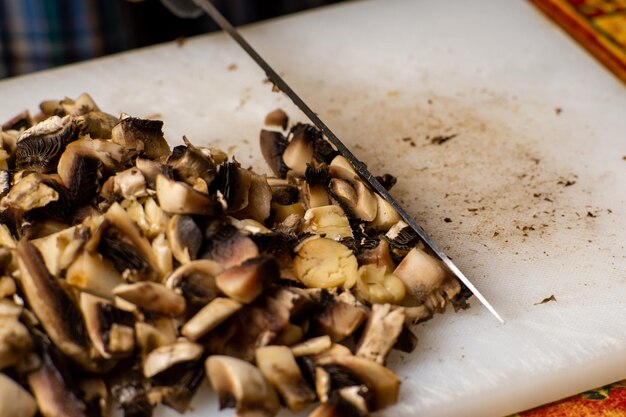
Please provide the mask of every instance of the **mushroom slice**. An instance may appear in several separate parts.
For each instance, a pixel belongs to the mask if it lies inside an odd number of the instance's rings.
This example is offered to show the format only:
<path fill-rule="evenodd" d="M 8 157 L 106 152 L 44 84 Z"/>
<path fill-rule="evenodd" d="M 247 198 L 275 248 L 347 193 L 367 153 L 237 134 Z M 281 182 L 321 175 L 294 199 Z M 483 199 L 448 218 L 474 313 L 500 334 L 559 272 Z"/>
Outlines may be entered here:
<path fill-rule="evenodd" d="M 126 162 L 130 153 L 127 149 L 120 145 L 108 140 L 98 139 L 92 139 L 84 137 L 68 144 L 57 166 L 57 170 L 61 178 L 66 179 L 71 178 L 72 166 L 71 160 L 77 156 L 98 160 L 102 163 L 105 173 L 110 174 L 118 171 Z"/>
<path fill-rule="evenodd" d="M 323 298 L 321 302 L 323 308 L 315 315 L 314 324 L 319 332 L 323 334 L 329 335 L 332 341 L 337 342 L 341 341 L 353 334 L 360 326 L 366 318 L 367 314 L 364 308 L 344 301 L 338 297 L 327 294 Z"/>
<path fill-rule="evenodd" d="M 111 138 L 111 133 L 113 128 L 119 121 L 117 117 L 100 111 L 90 111 L 90 112 L 76 116 L 74 119 L 81 135 L 88 136 L 95 138 L 107 139 Z"/>
<path fill-rule="evenodd" d="M 224 269 L 219 263 L 209 260 L 195 260 L 181 266 L 176 269 L 166 278 L 165 283 L 166 287 L 182 294 L 186 301 L 188 309 L 191 308 L 191 312 L 204 306 L 211 301 L 216 298 L 219 292 L 214 278 Z"/>
<path fill-rule="evenodd" d="M 356 351 L 357 356 L 372 360 L 380 364 L 384 364 L 386 356 L 394 345 L 403 328 L 405 317 L 405 312 L 403 307 L 392 308 L 391 304 L 374 304 L 367 322 L 365 329 L 357 346 Z"/>
<path fill-rule="evenodd" d="M 135 163 L 137 168 L 141 171 L 146 181 L 147 187 L 153 190 L 156 188 L 156 180 L 159 175 L 162 175 L 169 179 L 174 179 L 174 174 L 173 169 L 169 166 L 165 164 L 148 159 L 144 158 L 137 158 Z"/>
<path fill-rule="evenodd" d="M 289 118 L 285 111 L 279 108 L 277 108 L 266 115 L 265 120 L 265 124 L 269 126 L 275 126 L 280 127 L 284 130 L 288 127 Z"/>
<path fill-rule="evenodd" d="M 192 145 L 186 137 L 182 137 L 185 145 L 176 146 L 167 160 L 167 165 L 171 167 L 177 180 L 183 181 L 192 186 L 194 185 L 197 178 L 203 179 L 207 184 L 211 184 L 216 174 L 216 167 L 215 163 L 211 157 L 206 155 L 199 149 Z"/>
<path fill-rule="evenodd" d="M 261 130 L 260 137 L 260 144 L 261 152 L 266 162 L 274 174 L 275 175 L 280 178 L 285 178 L 289 168 L 283 160 L 283 154 L 288 145 L 288 141 L 282 133 L 274 131 Z"/>
<path fill-rule="evenodd" d="M 18 139 L 15 154 L 15 166 L 17 170 L 23 170 L 25 169 L 42 173 L 50 172 L 54 170 L 57 162 L 66 145 L 76 138 L 77 129 L 71 118 L 68 116 L 61 118 L 57 116 L 53 116 L 24 131 Z"/>
<path fill-rule="evenodd" d="M 272 417 L 277 414 L 280 406 L 276 392 L 258 369 L 249 363 L 242 360 L 226 356 L 216 355 L 208 357 L 205 365 L 208 378 L 219 399 L 220 409 L 229 408 L 236 408 L 238 416 Z"/>
<path fill-rule="evenodd" d="M 91 367 L 92 363 L 90 359 L 88 350 L 89 346 L 86 337 L 86 330 L 80 312 L 69 297 L 58 285 L 54 277 L 50 275 L 38 250 L 29 241 L 21 240 L 17 246 L 17 251 L 21 285 L 27 300 L 31 308 L 50 338 L 61 351 L 87 368 Z"/>
<path fill-rule="evenodd" d="M 441 262 L 428 254 L 424 251 L 418 248 L 413 248 L 403 259 L 394 271 L 394 275 L 401 279 L 404 283 L 408 292 L 413 298 L 419 302 L 424 303 L 435 293 L 440 289 L 446 288 L 448 299 L 451 299 L 459 293 L 461 289 L 460 284 L 453 277 L 449 276 Z"/>
<path fill-rule="evenodd" d="M 44 237 L 30 241 L 39 251 L 49 272 L 54 276 L 59 276 L 67 268 L 72 264 L 79 255 L 88 237 L 88 230 L 82 226 L 75 226 Z"/>
<path fill-rule="evenodd" d="M 172 253 L 175 259 L 182 264 L 186 264 L 197 258 L 202 242 L 202 232 L 191 216 L 173 215 L 169 221 L 167 227 L 166 232 Z"/>
<path fill-rule="evenodd" d="M 171 180 L 162 175 L 158 175 L 156 181 L 156 194 L 160 207 L 166 212 L 173 214 L 190 214 L 212 216 L 220 215 L 222 211 L 222 206 L 214 197 L 195 190 L 186 183 Z"/>
<path fill-rule="evenodd" d="M 27 375 L 27 380 L 31 390 L 35 396 L 39 411 L 44 417 L 88 417 L 86 413 L 86 406 L 68 386 L 67 382 L 52 361 L 46 352 L 40 367 Z"/>
<path fill-rule="evenodd" d="M 37 405 L 33 396 L 16 382 L 4 374 L 0 372 L 0 414 L 4 417 L 33 417 L 37 411 Z"/>
<path fill-rule="evenodd" d="M 1 126 L 1 130 L 7 131 L 8 130 L 14 130 L 18 131 L 23 129 L 27 129 L 33 126 L 33 121 L 29 111 L 25 110 L 15 116 L 5 122 Z"/>
<path fill-rule="evenodd" d="M 206 246 L 201 258 L 212 260 L 218 262 L 226 269 L 239 265 L 249 259 L 259 256 L 259 250 L 255 243 L 251 239 L 240 232 L 233 226 L 225 224 L 217 224 L 209 227 L 209 231 L 205 232 Z"/>
<path fill-rule="evenodd" d="M 228 298 L 217 297 L 210 302 L 199 311 L 188 321 L 184 324 L 181 330 L 182 335 L 193 341 L 197 340 L 212 330 L 242 308 L 242 303 Z"/>
<path fill-rule="evenodd" d="M 329 172 L 331 177 L 350 181 L 360 178 L 351 163 L 342 155 L 336 155 L 333 159 L 329 165 Z"/>
<path fill-rule="evenodd" d="M 162 129 L 163 121 L 136 118 L 127 116 L 122 118 L 116 126 L 112 129 L 111 138 L 112 141 L 128 149 L 136 150 L 142 152 L 152 160 L 163 161 L 170 155 L 170 149 L 163 135 Z"/>
<path fill-rule="evenodd" d="M 354 356 L 342 355 L 340 356 L 329 356 L 319 360 L 318 365 L 327 368 L 327 365 L 332 365 L 343 368 L 349 373 L 363 382 L 371 392 L 373 396 L 371 403 L 371 411 L 377 411 L 395 403 L 397 400 L 400 382 L 398 378 L 392 371 L 377 363 L 368 359 Z"/>
<path fill-rule="evenodd" d="M 348 219 L 341 207 L 336 205 L 327 205 L 324 206 L 309 208 L 304 215 L 304 232 L 322 235 L 328 239 L 339 240 L 346 238 L 353 238 L 352 230 Z"/>
<path fill-rule="evenodd" d="M 0 370 L 13 365 L 17 364 L 19 360 L 32 350 L 33 346 L 32 339 L 26 327 L 19 321 L 17 316 L 4 315 L 0 314 Z"/>
<path fill-rule="evenodd" d="M 164 323 L 171 322 L 173 319 L 165 318 L 159 318 L 155 323 L 151 324 L 139 321 L 135 323 L 136 344 L 139 348 L 142 358 L 144 358 L 153 350 L 159 347 L 172 344 L 176 341 L 176 337 L 177 331 L 174 326 L 164 325 Z"/>
<path fill-rule="evenodd" d="M 118 195 L 126 199 L 135 199 L 141 197 L 147 196 L 146 181 L 140 170 L 136 168 L 130 168 L 126 170 L 118 172 L 113 178 L 113 192 Z"/>
<path fill-rule="evenodd" d="M 350 249 L 340 243 L 330 239 L 324 238 L 319 238 L 306 241 L 298 250 L 294 263 L 294 271 L 298 280 L 310 288 L 326 288 L 342 286 L 347 289 L 351 288 L 356 282 L 358 265 L 356 258 Z"/>
<path fill-rule="evenodd" d="M 133 314 L 117 308 L 108 300 L 85 293 L 81 293 L 79 302 L 89 337 L 94 347 L 102 357 L 106 358 L 130 356 L 133 352 L 135 347 L 135 336 L 134 327 L 135 319 Z"/>
<path fill-rule="evenodd" d="M 361 266 L 358 271 L 358 276 L 356 286 L 356 294 L 359 299 L 374 304 L 382 304 L 386 303 L 397 304 L 401 304 L 405 297 L 406 293 L 406 289 L 403 281 L 394 275 L 388 272 L 386 266 L 381 267 L 371 264 Z"/>
<path fill-rule="evenodd" d="M 375 218 L 368 225 L 375 230 L 380 231 L 386 231 L 399 221 L 401 220 L 400 216 L 394 208 L 385 200 L 376 193 L 373 194 L 376 200 L 377 205 L 376 214 Z"/>
<path fill-rule="evenodd" d="M 217 287 L 225 294 L 231 298 L 242 303 L 250 303 L 262 293 L 264 284 L 280 277 L 279 265 L 273 257 L 265 255 L 259 257 L 253 258 L 246 261 L 240 265 L 232 267 L 217 275 L 216 280 Z"/>
<path fill-rule="evenodd" d="M 70 266 L 67 270 L 65 278 L 67 283 L 87 292 L 110 300 L 113 299 L 113 289 L 124 282 L 119 272 L 106 260 L 99 254 L 92 254 L 84 250 Z"/>
<path fill-rule="evenodd" d="M 141 235 L 140 231 L 123 208 L 117 202 L 109 207 L 104 216 L 105 221 L 94 234 L 99 236 L 97 249 L 104 257 L 110 260 L 118 271 L 125 274 L 131 274 L 135 278 L 151 278 L 161 273 L 158 267 L 158 263 L 149 241 Z"/>
<path fill-rule="evenodd" d="M 172 252 L 164 234 L 160 234 L 152 240 L 152 246 L 157 262 L 159 268 L 163 273 L 166 276 L 172 272 L 173 268 L 173 261 Z"/>
<path fill-rule="evenodd" d="M 150 378 L 160 373 L 177 364 L 184 362 L 194 361 L 200 358 L 203 352 L 203 348 L 201 345 L 183 340 L 180 340 L 170 345 L 162 346 L 153 350 L 148 354 L 143 363 L 143 373 L 145 377 Z"/>
<path fill-rule="evenodd" d="M 68 189 L 76 205 L 81 206 L 89 203 L 96 194 L 99 183 L 100 171 L 103 163 L 98 159 L 84 154 L 80 146 L 68 146 L 61 156 L 57 166 L 57 171 L 66 188 Z"/>
<path fill-rule="evenodd" d="M 185 298 L 163 285 L 154 282 L 144 281 L 131 284 L 123 284 L 119 285 L 113 289 L 113 294 L 120 297 L 125 300 L 140 307 L 144 310 L 175 317 L 183 314 L 186 307 Z"/>
<path fill-rule="evenodd" d="M 99 109 L 92 97 L 87 93 L 82 93 L 76 100 L 67 97 L 60 101 L 59 100 L 59 105 L 63 110 L 66 114 L 73 115 L 79 115 L 94 111 L 99 111 Z"/>
<path fill-rule="evenodd" d="M 301 372 L 289 347 L 283 346 L 267 346 L 256 349 L 256 362 L 257 366 L 265 378 L 272 384 L 291 411 L 296 412 L 301 410 L 308 404 L 314 402 L 316 398 L 315 394 L 304 379 Z"/>
<path fill-rule="evenodd" d="M 111 403 L 109 400 L 109 394 L 105 382 L 101 379 L 89 377 L 79 381 L 79 390 L 82 394 L 82 399 L 87 407 L 86 414 L 91 417 L 110 417 Z"/>
<path fill-rule="evenodd" d="M 364 221 L 369 222 L 375 219 L 377 212 L 377 201 L 372 192 L 359 180 L 354 180 L 350 181 L 334 178 L 330 180 L 329 188 L 333 196 L 339 200 L 342 205 L 346 207 L 358 218 Z"/>
<path fill-rule="evenodd" d="M 58 191 L 50 181 L 46 181 L 41 175 L 34 173 L 22 178 L 11 188 L 9 192 L 2 200 L 0 204 L 0 209 L 5 210 L 12 208 L 24 212 L 44 207 L 52 203 L 59 201 L 61 197 Z"/>
<path fill-rule="evenodd" d="M 246 218 L 250 218 L 260 222 L 264 222 L 268 218 L 270 214 L 272 195 L 272 190 L 268 184 L 265 176 L 253 174 L 251 176 L 250 188 L 248 194 L 248 203 L 246 207 L 239 211 L 232 214 L 234 217 L 242 219 Z"/>
<path fill-rule="evenodd" d="M 241 168 L 238 162 L 228 162 L 220 165 L 216 176 L 214 180 L 211 184 L 210 190 L 211 194 L 221 193 L 227 205 L 226 211 L 229 213 L 237 212 L 247 207 L 249 203 L 249 197 L 253 174 L 249 171 Z"/>
<path fill-rule="evenodd" d="M 393 261 L 390 251 L 389 244 L 386 239 L 380 239 L 375 247 L 362 249 L 357 257 L 360 266 L 369 265 L 374 265 L 378 267 L 386 267 L 388 271 L 394 271 L 396 266 Z"/>
<path fill-rule="evenodd" d="M 307 166 L 313 161 L 314 149 L 314 144 L 315 138 L 311 130 L 311 126 L 303 124 L 298 124 L 292 128 L 290 136 L 291 136 L 291 140 L 284 151 L 282 157 L 285 164 L 297 176 L 304 177 Z"/>
<path fill-rule="evenodd" d="M 296 357 L 305 356 L 310 356 L 318 354 L 330 348 L 332 344 L 332 339 L 328 335 L 325 335 L 313 338 L 312 338 L 298 344 L 291 346 L 291 350 L 292 354 Z"/>
<path fill-rule="evenodd" d="M 6 195 L 9 191 L 11 187 L 12 179 L 12 177 L 11 172 L 5 169 L 1 169 L 3 170 L 0 170 L 0 199 Z"/>

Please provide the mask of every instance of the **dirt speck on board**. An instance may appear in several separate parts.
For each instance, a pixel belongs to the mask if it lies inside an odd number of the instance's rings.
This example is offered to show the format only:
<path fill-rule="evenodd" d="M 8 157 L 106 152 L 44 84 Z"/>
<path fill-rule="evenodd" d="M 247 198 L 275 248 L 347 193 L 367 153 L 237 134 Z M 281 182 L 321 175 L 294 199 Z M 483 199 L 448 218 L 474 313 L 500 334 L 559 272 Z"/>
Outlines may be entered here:
<path fill-rule="evenodd" d="M 238 68 L 237 64 L 233 63 L 232 63 L 227 67 L 228 71 L 236 71 Z"/>
<path fill-rule="evenodd" d="M 556 302 L 557 300 L 555 296 L 554 295 L 550 295 L 550 296 L 545 298 L 539 302 L 533 304 L 535 305 L 539 305 L 544 304 L 550 302 Z"/>
<path fill-rule="evenodd" d="M 554 109 L 556 110 L 555 111 L 556 115 L 560 115 L 562 112 L 562 108 L 558 107 Z"/>
<path fill-rule="evenodd" d="M 175 42 L 178 47 L 183 47 L 187 41 L 187 38 L 183 36 L 179 36 L 179 37 L 175 39 Z"/>

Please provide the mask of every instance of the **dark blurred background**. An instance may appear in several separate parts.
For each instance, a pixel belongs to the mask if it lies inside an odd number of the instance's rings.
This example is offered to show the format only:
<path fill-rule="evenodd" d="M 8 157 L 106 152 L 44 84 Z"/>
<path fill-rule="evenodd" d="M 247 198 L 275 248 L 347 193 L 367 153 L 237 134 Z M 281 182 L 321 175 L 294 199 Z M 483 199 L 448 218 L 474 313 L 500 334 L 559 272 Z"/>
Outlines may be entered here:
<path fill-rule="evenodd" d="M 0 0 L 0 78 L 4 78 L 109 54 L 217 30 L 216 25 L 206 16 L 188 20 L 177 18 L 157 0 L 134 1 L 122 0 Z M 214 2 L 233 24 L 240 25 L 337 2 L 343 0 L 215 0 Z"/>

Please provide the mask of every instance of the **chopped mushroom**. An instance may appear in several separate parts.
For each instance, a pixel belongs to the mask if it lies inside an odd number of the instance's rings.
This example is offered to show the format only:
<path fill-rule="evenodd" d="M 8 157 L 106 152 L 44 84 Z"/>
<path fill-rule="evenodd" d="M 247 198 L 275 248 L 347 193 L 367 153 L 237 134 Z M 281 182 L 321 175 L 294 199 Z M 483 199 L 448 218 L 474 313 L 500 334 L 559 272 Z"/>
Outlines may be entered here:
<path fill-rule="evenodd" d="M 33 417 L 37 411 L 37 404 L 31 394 L 14 381 L 4 374 L 0 372 L 0 414 L 4 417 Z"/>
<path fill-rule="evenodd" d="M 261 372 L 269 382 L 273 385 L 290 409 L 295 412 L 300 410 L 315 400 L 316 396 L 304 379 L 300 370 L 290 349 L 285 346 L 267 346 L 257 349 L 256 354 L 256 364 Z"/>
<path fill-rule="evenodd" d="M 280 406 L 276 392 L 258 369 L 249 363 L 242 360 L 226 356 L 214 355 L 208 358 L 206 362 L 206 373 L 219 399 L 220 409 L 227 408 L 236 408 L 238 416 L 248 416 L 271 417 L 276 415 Z"/>
<path fill-rule="evenodd" d="M 366 325 L 362 336 L 357 346 L 356 351 L 357 356 L 372 360 L 380 364 L 384 364 L 386 356 L 394 345 L 403 327 L 405 319 L 405 313 L 403 307 L 392 308 L 390 304 L 374 304 Z"/>
<path fill-rule="evenodd" d="M 409 327 L 445 310 L 447 305 L 463 309 L 469 293 L 426 249 L 420 238 L 314 126 L 300 123 L 290 126 L 287 114 L 277 109 L 265 121 L 288 132 L 261 130 L 260 149 L 274 177 L 243 167 L 236 158 L 216 148 L 195 146 L 185 137 L 171 152 L 160 121 L 110 115 L 100 110 L 90 95 L 41 102 L 39 114 L 19 113 L 0 129 L 0 371 L 0 415 L 10 417 L 107 417 L 116 405 L 126 417 L 150 417 L 158 403 L 184 413 L 206 375 L 218 394 L 221 408 L 236 407 L 238 416 L 275 416 L 282 404 L 295 411 L 320 400 L 311 416 L 365 416 L 397 401 L 399 381 L 392 371 L 382 366 L 391 349 L 411 352 L 417 340 Z M 377 178 L 388 190 L 396 180 L 387 174 Z M 7 408 L 6 395 L 19 400 L 21 408 Z"/>

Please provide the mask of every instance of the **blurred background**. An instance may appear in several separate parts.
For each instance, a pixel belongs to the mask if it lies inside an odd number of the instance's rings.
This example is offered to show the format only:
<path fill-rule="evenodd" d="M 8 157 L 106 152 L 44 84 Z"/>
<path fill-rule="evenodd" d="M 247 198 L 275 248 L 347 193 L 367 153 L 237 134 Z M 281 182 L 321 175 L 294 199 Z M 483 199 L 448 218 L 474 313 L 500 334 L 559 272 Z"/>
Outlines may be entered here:
<path fill-rule="evenodd" d="M 189 20 L 176 18 L 157 0 L 132 1 L 126 0 L 0 0 L 0 79 L 123 51 L 217 30 L 216 25 L 206 16 Z M 240 25 L 341 1 L 337 0 L 215 0 L 214 2 L 233 24 Z"/>

